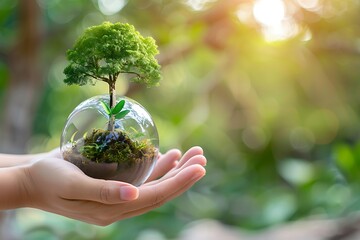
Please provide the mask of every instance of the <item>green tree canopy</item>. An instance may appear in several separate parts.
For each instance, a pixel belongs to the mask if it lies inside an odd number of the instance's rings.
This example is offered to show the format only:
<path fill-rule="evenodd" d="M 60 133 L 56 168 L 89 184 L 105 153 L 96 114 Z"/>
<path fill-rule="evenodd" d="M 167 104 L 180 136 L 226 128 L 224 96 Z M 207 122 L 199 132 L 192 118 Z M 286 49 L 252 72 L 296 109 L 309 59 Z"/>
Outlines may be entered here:
<path fill-rule="evenodd" d="M 79 38 L 72 49 L 68 50 L 67 55 L 70 64 L 63 70 L 67 78 L 63 81 L 69 85 L 74 84 L 83 85 L 96 80 L 106 81 L 110 86 L 115 84 L 116 80 L 120 74 L 130 74 L 132 82 L 144 83 L 149 86 L 157 85 L 161 77 L 160 72 L 160 66 L 155 58 L 158 53 L 157 46 L 153 38 L 149 37 L 144 38 L 131 24 L 103 22 L 103 24 L 88 28 Z"/>

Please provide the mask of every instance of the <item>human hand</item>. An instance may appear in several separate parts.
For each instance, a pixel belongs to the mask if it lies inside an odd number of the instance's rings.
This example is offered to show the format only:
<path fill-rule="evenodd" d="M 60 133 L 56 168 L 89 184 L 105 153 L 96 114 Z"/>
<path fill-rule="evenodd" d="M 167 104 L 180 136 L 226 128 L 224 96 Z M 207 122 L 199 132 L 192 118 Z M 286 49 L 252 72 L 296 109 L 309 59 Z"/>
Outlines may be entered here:
<path fill-rule="evenodd" d="M 200 147 L 194 147 L 189 150 L 181 157 L 180 151 L 176 150 L 171 150 L 160 156 L 152 174 L 146 183 L 137 188 L 127 183 L 115 181 L 95 179 L 87 176 L 78 168 L 74 165 L 61 159 L 55 158 L 47 158 L 38 160 L 29 166 L 24 168 L 24 176 L 22 182 L 22 186 L 24 186 L 23 207 L 33 207 L 75 219 L 94 224 L 104 226 L 123 219 L 132 217 L 143 214 L 162 205 L 185 192 L 194 184 L 205 175 L 205 170 L 206 160 Z M 52 153 L 56 154 L 56 150 Z"/>

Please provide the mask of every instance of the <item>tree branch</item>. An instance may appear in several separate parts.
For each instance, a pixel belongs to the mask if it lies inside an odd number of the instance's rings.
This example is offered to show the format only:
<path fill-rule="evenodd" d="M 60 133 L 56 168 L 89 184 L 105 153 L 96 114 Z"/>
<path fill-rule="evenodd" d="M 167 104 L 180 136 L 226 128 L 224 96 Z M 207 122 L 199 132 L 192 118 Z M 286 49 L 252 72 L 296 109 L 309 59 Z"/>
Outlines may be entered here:
<path fill-rule="evenodd" d="M 122 73 L 129 74 L 133 74 L 139 77 L 140 79 L 141 77 L 141 75 L 135 72 L 129 71 L 125 72 L 119 72 Z"/>
<path fill-rule="evenodd" d="M 87 76 L 91 77 L 97 80 L 103 81 L 107 83 L 109 83 L 109 79 L 107 78 L 98 76 L 85 72 L 84 74 Z"/>

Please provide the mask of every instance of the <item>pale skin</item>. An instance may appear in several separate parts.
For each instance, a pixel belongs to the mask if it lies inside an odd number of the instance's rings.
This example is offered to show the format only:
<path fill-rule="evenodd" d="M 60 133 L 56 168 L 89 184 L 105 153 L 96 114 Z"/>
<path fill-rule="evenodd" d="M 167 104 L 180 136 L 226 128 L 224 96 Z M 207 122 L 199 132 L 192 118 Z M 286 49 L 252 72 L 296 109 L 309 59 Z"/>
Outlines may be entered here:
<path fill-rule="evenodd" d="M 160 155 L 154 170 L 146 183 L 138 187 L 122 182 L 96 179 L 87 176 L 74 165 L 60 158 L 59 149 L 48 153 L 33 155 L 12 155 L 0 154 L 0 210 L 28 207 L 40 209 L 74 219 L 101 226 L 105 226 L 117 221 L 143 214 L 161 206 L 165 203 L 180 195 L 186 191 L 205 175 L 206 160 L 200 147 L 193 147 L 182 155 L 178 149 L 171 150 L 164 154 Z"/>

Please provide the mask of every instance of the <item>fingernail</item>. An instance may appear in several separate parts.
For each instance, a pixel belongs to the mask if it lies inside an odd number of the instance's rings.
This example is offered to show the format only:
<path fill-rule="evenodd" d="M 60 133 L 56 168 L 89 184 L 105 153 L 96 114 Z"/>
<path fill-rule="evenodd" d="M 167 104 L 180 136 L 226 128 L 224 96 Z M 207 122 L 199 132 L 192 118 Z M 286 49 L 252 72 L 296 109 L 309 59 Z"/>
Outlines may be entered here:
<path fill-rule="evenodd" d="M 136 199 L 138 195 L 138 189 L 134 187 L 130 186 L 124 186 L 120 188 L 120 196 L 121 200 L 128 201 Z"/>

